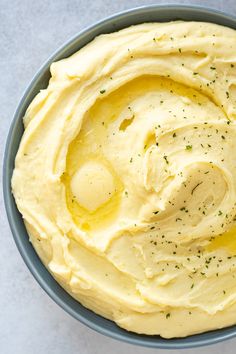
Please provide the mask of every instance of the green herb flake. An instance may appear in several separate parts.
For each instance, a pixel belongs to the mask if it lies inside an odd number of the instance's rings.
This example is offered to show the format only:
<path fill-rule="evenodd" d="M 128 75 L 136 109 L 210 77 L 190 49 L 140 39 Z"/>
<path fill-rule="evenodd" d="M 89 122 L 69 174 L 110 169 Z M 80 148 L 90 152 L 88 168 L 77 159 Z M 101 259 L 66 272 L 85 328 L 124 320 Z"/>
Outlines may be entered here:
<path fill-rule="evenodd" d="M 163 158 L 165 159 L 166 163 L 166 164 L 170 164 L 169 163 L 168 159 L 166 155 L 164 155 Z"/>
<path fill-rule="evenodd" d="M 202 184 L 204 182 L 200 182 L 192 189 L 191 194 L 192 196 L 195 190 L 196 190 L 198 186 Z"/>
<path fill-rule="evenodd" d="M 185 149 L 188 150 L 192 150 L 192 145 L 186 145 Z"/>

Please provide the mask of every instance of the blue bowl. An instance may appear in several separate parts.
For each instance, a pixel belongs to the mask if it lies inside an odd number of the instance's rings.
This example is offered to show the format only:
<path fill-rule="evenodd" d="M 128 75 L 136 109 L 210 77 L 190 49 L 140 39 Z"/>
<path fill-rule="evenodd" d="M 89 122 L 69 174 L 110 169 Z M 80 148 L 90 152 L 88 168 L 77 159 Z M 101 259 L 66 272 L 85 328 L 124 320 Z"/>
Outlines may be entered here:
<path fill-rule="evenodd" d="M 212 9 L 193 6 L 169 5 L 159 6 L 153 5 L 151 6 L 141 7 L 120 13 L 101 21 L 79 33 L 51 56 L 34 77 L 25 92 L 20 102 L 16 111 L 12 122 L 7 140 L 4 157 L 3 178 L 3 186 L 5 205 L 8 218 L 12 233 L 19 251 L 32 274 L 41 286 L 53 300 L 67 312 L 87 326 L 103 334 L 122 341 L 142 346 L 158 348 L 175 349 L 195 347 L 216 343 L 236 336 L 236 325 L 226 328 L 184 338 L 172 339 L 164 339 L 159 336 L 153 336 L 141 335 L 126 331 L 117 326 L 114 322 L 108 320 L 98 315 L 87 309 L 74 299 L 57 283 L 44 266 L 30 243 L 21 215 L 18 211 L 11 190 L 11 179 L 14 166 L 14 161 L 23 132 L 23 127 L 22 118 L 28 106 L 40 89 L 46 88 L 50 77 L 49 66 L 53 62 L 69 56 L 91 41 L 94 37 L 100 34 L 113 32 L 128 26 L 145 22 L 162 22 L 174 20 L 189 20 L 210 22 L 230 27 L 236 29 L 236 18 L 229 15 Z"/>

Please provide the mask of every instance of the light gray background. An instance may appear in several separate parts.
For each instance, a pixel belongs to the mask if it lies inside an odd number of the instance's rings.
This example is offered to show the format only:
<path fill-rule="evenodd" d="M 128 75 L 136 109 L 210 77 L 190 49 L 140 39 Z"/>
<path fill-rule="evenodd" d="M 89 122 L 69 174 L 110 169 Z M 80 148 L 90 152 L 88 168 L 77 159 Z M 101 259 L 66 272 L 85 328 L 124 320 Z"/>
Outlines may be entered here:
<path fill-rule="evenodd" d="M 0 354 L 43 354 L 47 353 L 52 354 L 95 354 L 99 353 L 106 354 L 147 354 L 174 353 L 171 351 L 167 351 L 141 348 L 122 343 L 105 337 L 87 328 L 68 315 L 51 300 L 39 286 L 33 278 L 20 257 L 13 240 L 7 222 L 1 194 L 0 205 L 0 326 Z M 121 10 L 154 3 L 156 1 L 140 0 L 49 0 L 0 0 L 0 128 L 0 153 L 2 158 L 6 136 L 14 111 L 23 91 L 36 71 L 50 54 L 77 32 L 96 21 Z M 232 354 L 236 352 L 236 338 L 213 346 L 196 349 L 175 351 L 179 354 L 194 354 L 198 353 L 215 354 Z M 203 5 L 223 10 L 236 15 L 236 0 L 197 0 L 195 1 L 171 1 L 174 3 Z M 168 3 L 160 0 L 156 3 Z"/>

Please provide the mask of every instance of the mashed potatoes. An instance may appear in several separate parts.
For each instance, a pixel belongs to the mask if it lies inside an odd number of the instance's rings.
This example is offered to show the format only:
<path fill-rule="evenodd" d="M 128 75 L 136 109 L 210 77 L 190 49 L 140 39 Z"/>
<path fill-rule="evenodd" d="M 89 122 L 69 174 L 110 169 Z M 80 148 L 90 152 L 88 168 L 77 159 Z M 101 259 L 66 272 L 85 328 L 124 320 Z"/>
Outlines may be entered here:
<path fill-rule="evenodd" d="M 18 208 L 22 215 L 32 243 L 43 262 L 54 277 L 74 298 L 97 313 L 116 322 L 121 327 L 138 333 L 157 334 L 167 338 L 184 336 L 236 324 L 236 153 L 236 31 L 214 24 L 190 22 L 139 24 L 112 34 L 100 36 L 71 57 L 52 64 L 50 84 L 34 98 L 24 117 L 25 131 L 17 154 L 12 182 L 13 191 Z"/>

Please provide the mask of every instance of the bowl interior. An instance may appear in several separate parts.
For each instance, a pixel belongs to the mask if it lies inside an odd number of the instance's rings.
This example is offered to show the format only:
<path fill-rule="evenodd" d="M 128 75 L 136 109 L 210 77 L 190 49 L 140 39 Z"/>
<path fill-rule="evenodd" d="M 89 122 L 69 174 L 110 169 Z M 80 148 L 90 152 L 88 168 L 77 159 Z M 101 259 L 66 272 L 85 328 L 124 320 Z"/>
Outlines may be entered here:
<path fill-rule="evenodd" d="M 13 170 L 15 157 L 23 132 L 22 118 L 27 107 L 39 90 L 47 87 L 50 76 L 49 67 L 52 62 L 67 57 L 78 50 L 98 35 L 102 33 L 109 33 L 131 25 L 146 22 L 162 22 L 175 20 L 200 21 L 211 22 L 231 27 L 236 29 L 236 19 L 226 14 L 210 9 L 190 6 L 168 5 L 160 6 L 152 5 L 154 6 L 143 7 L 127 11 L 116 15 L 104 20 L 85 30 L 73 38 L 56 52 L 50 58 L 41 68 L 28 87 L 17 108 L 9 133 L 6 145 L 4 160 L 3 184 L 5 204 L 9 222 L 16 244 L 25 262 L 36 279 L 49 296 L 65 310 L 78 320 L 101 333 L 123 341 L 144 346 L 160 348 L 172 348 L 172 349 L 193 347 L 215 343 L 232 337 L 236 335 L 236 326 L 226 328 L 184 338 L 172 339 L 164 339 L 158 336 L 154 336 L 140 335 L 126 331 L 120 328 L 114 323 L 99 316 L 84 307 L 70 296 L 54 279 L 46 269 L 40 260 L 29 241 L 27 233 L 21 216 L 16 207 L 11 191 L 11 185 L 10 183 Z"/>

